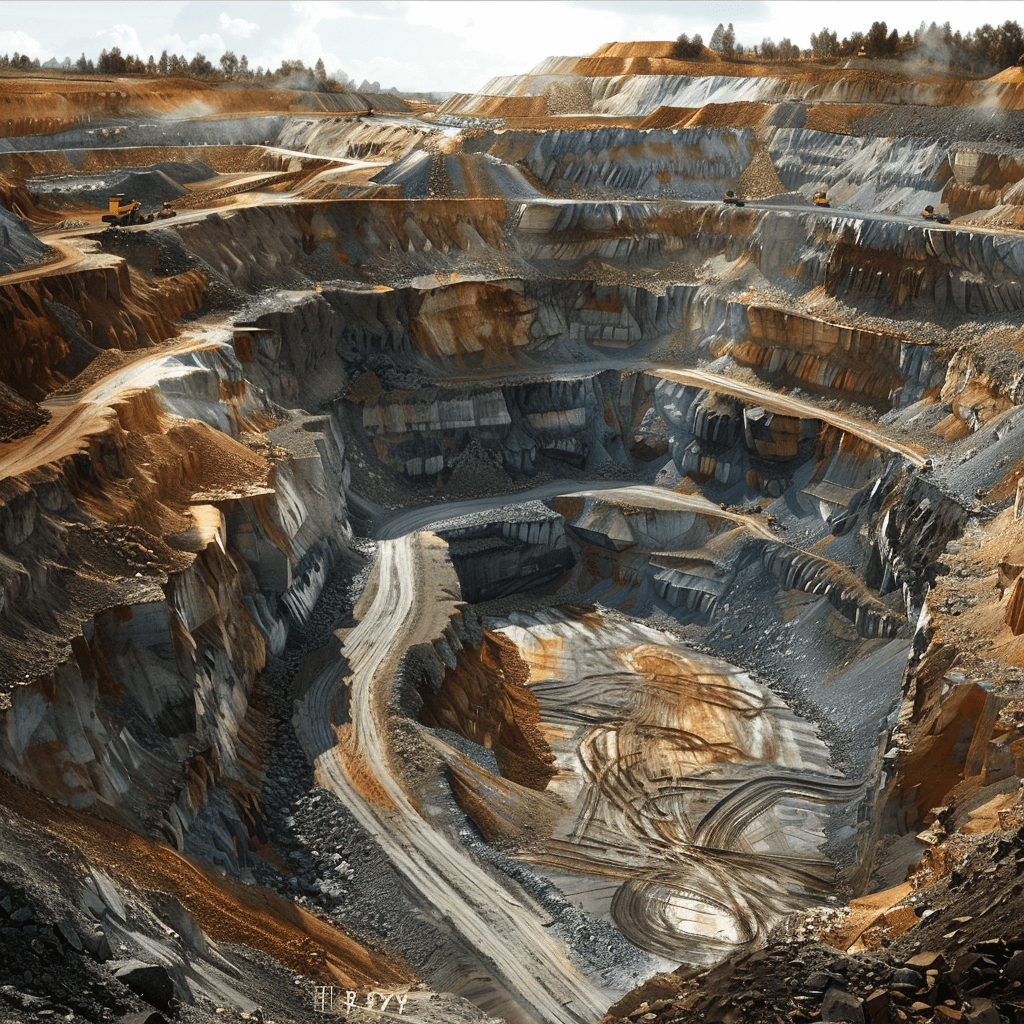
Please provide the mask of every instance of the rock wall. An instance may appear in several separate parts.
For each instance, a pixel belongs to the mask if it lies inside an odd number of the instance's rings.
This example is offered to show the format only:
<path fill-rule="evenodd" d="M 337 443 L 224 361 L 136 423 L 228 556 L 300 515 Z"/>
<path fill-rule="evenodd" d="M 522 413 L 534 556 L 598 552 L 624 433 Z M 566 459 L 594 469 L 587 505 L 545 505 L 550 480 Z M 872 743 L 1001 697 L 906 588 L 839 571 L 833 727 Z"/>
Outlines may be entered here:
<path fill-rule="evenodd" d="M 749 336 L 727 350 L 738 364 L 753 367 L 770 379 L 826 392 L 844 392 L 862 403 L 867 399 L 887 409 L 894 404 L 905 406 L 917 401 L 932 380 L 932 354 L 930 346 L 879 332 L 854 328 L 792 313 L 750 305 L 747 309 Z"/>
<path fill-rule="evenodd" d="M 181 274 L 158 291 L 151 284 L 132 272 L 122 261 L 107 260 L 107 265 L 0 286 L 0 327 L 4 356 L 0 379 L 25 397 L 35 401 L 72 379 L 102 348 L 134 350 L 166 339 L 178 333 L 173 321 L 201 306 L 208 283 L 198 270 Z"/>
<path fill-rule="evenodd" d="M 281 652 L 290 629 L 306 623 L 326 579 L 347 550 L 344 443 L 329 417 L 296 416 L 269 430 L 262 450 L 251 447 L 250 425 L 273 423 L 269 404 L 247 381 L 230 345 L 208 344 L 159 361 L 162 371 L 149 373 L 78 453 L 37 471 L 24 482 L 7 481 L 2 503 L 4 680 L 0 727 L 0 764 L 11 776 L 63 803 L 109 817 L 137 831 L 163 836 L 179 848 L 213 788 L 224 813 L 205 853 L 232 871 L 241 870 L 255 839 L 251 795 L 259 790 L 266 725 L 251 700 L 268 649 Z"/>

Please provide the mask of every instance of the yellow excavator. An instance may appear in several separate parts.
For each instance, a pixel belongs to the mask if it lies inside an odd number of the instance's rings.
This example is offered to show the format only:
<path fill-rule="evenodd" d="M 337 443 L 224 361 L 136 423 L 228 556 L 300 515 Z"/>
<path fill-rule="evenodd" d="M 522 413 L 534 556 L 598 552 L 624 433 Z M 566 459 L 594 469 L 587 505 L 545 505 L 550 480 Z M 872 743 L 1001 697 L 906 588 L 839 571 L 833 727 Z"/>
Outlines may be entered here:
<path fill-rule="evenodd" d="M 176 217 L 177 213 L 172 207 L 171 201 L 164 201 L 161 210 L 156 213 L 156 219 L 166 219 Z"/>
<path fill-rule="evenodd" d="M 723 196 L 723 201 L 725 204 L 739 206 L 741 207 L 745 205 L 744 201 L 739 198 L 735 193 L 734 190 L 727 190 Z"/>
<path fill-rule="evenodd" d="M 142 211 L 142 204 L 137 200 L 128 200 L 123 192 L 109 197 L 108 204 L 108 212 L 101 218 L 103 222 L 122 227 L 145 223 L 151 223 L 154 218 L 153 214 L 145 215 Z"/>
<path fill-rule="evenodd" d="M 826 191 L 822 190 L 814 193 L 813 198 L 813 202 L 815 206 L 820 207 L 830 208 L 830 203 L 828 200 Z"/>
<path fill-rule="evenodd" d="M 934 223 L 945 224 L 950 224 L 950 217 L 935 210 L 932 205 L 927 205 L 922 211 L 923 218 Z"/>

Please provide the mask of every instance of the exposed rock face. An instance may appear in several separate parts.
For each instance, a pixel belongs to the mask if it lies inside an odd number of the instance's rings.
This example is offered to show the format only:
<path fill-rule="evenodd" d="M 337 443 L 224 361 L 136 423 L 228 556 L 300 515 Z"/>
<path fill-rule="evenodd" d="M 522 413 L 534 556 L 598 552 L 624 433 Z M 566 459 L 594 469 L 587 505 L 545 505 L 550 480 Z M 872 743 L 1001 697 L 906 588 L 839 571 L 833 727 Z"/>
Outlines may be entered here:
<path fill-rule="evenodd" d="M 986 99 L 1014 133 L 1019 81 L 924 83 L 856 69 L 705 75 L 670 58 L 671 44 L 620 45 L 586 58 L 559 58 L 417 119 L 388 97 L 268 91 L 259 117 L 214 90 L 231 117 L 153 122 L 124 114 L 167 102 L 136 84 L 89 104 L 63 94 L 46 124 L 19 119 L 0 143 L 0 322 L 6 359 L 0 372 L 0 742 L 2 937 L 17 948 L 18 984 L 0 995 L 22 1017 L 40 1011 L 40 956 L 137 958 L 160 985 L 136 989 L 154 1005 L 206 997 L 255 1014 L 240 989 L 269 983 L 234 947 L 253 942 L 306 976 L 359 988 L 362 1000 L 418 976 L 477 1004 L 418 1002 L 416 1019 L 575 1024 L 597 1020 L 610 1000 L 681 960 L 710 974 L 660 974 L 612 1011 L 633 1020 L 981 1019 L 1013 1013 L 1020 944 L 1010 930 L 1024 754 L 1019 695 L 1023 606 L 1021 285 L 1021 154 L 976 140 Z M 101 232 L 83 196 L 114 175 L 151 201 L 174 196 L 176 218 Z M 954 107 L 963 141 L 922 140 L 908 117 L 943 116 Z M 772 945 L 787 933 L 872 952 L 872 962 L 810 946 Z M 113 975 L 101 1005 L 119 1014 L 144 1010 Z M 295 905 L 359 929 L 374 955 Z M 17 895 L 45 874 L 52 914 Z M 945 202 L 957 224 L 924 223 L 919 209 Z M 951 951 L 947 962 L 908 947 L 918 935 Z M 73 119 L 100 110 L 123 121 L 92 129 Z M 744 191 L 744 208 L 718 202 L 727 187 Z M 52 853 L 67 880 L 42 870 Z M 999 946 L 985 929 L 1001 913 Z"/>

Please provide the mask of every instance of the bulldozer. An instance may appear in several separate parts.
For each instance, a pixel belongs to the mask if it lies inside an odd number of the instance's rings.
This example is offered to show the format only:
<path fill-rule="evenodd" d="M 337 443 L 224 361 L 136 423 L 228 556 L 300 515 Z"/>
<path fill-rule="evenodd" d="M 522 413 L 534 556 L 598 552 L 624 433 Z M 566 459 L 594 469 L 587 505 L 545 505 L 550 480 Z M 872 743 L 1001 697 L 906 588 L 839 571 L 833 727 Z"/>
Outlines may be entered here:
<path fill-rule="evenodd" d="M 745 205 L 744 201 L 737 196 L 733 190 L 727 190 L 723 196 L 723 202 L 730 205 L 740 206 L 741 207 Z"/>
<path fill-rule="evenodd" d="M 142 211 L 142 204 L 137 200 L 127 200 L 124 192 L 108 197 L 108 212 L 101 218 L 103 222 L 122 227 L 145 223 L 151 223 L 154 218 L 154 214 L 145 215 Z"/>
<path fill-rule="evenodd" d="M 161 209 L 155 215 L 157 219 L 165 219 L 175 217 L 177 216 L 177 212 L 172 209 L 171 201 L 164 201 Z"/>
<path fill-rule="evenodd" d="M 935 210 L 933 206 L 929 204 L 922 211 L 923 218 L 934 223 L 945 224 L 950 224 L 950 217 Z"/>
<path fill-rule="evenodd" d="M 830 208 L 830 203 L 828 200 L 826 191 L 822 190 L 814 193 L 813 200 L 814 205 L 818 207 Z"/>

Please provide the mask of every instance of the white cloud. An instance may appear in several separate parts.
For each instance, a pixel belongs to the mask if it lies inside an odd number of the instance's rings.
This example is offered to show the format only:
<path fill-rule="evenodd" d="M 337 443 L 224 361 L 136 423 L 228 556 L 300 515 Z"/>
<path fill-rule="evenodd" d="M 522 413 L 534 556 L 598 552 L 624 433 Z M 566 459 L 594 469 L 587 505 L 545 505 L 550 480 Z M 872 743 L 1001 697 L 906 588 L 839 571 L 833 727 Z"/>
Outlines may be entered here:
<path fill-rule="evenodd" d="M 108 49 L 114 46 L 118 47 L 124 55 L 131 54 L 145 59 L 146 55 L 143 45 L 137 32 L 134 27 L 124 24 L 119 24 L 96 32 L 97 38 L 101 40 L 103 47 Z"/>
<path fill-rule="evenodd" d="M 459 0 L 419 0 L 407 4 L 405 18 L 406 24 L 427 26 L 457 36 L 467 49 L 510 58 L 524 70 L 523 60 L 533 63 L 553 54 L 552 40 L 571 39 L 572 43 L 568 54 L 559 51 L 554 55 L 571 55 L 588 53 L 603 43 L 621 38 L 625 20 L 615 11 L 587 9 L 583 5 L 554 0 L 544 3 L 523 3 L 518 0 L 497 0 L 484 4 L 467 4 Z"/>
<path fill-rule="evenodd" d="M 299 0 L 291 4 L 292 9 L 303 18 L 307 24 L 315 25 L 321 20 L 359 17 L 355 12 L 328 0 Z"/>
<path fill-rule="evenodd" d="M 47 58 L 52 55 L 52 51 L 47 50 L 36 40 L 23 31 L 0 31 L 0 51 L 12 55 L 16 52 L 20 54 L 24 54 L 32 58 Z"/>
<path fill-rule="evenodd" d="M 245 38 L 249 38 L 253 33 L 259 29 L 259 25 L 253 22 L 249 22 L 242 18 L 231 18 L 227 13 L 221 12 L 219 20 L 221 29 L 228 34 Z"/>
<path fill-rule="evenodd" d="M 209 59 L 215 62 L 228 49 L 219 33 L 202 33 L 195 39 L 185 42 L 178 34 L 162 36 L 156 43 L 156 52 L 165 49 L 170 53 L 175 53 L 187 58 L 193 57 L 198 53 L 202 53 Z"/>

